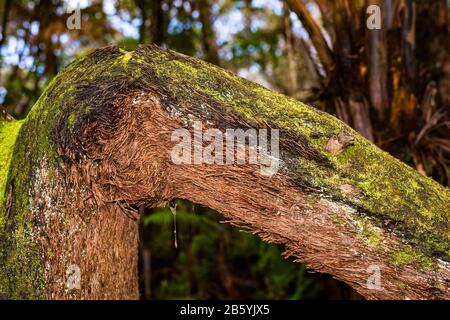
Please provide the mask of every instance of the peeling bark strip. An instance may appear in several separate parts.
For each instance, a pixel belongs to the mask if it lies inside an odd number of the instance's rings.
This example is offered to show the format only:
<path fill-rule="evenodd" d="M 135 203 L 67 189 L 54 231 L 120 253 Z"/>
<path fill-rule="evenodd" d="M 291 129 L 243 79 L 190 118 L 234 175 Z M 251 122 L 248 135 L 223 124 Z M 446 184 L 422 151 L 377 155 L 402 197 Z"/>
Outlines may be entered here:
<path fill-rule="evenodd" d="M 259 234 L 265 240 L 285 245 L 287 253 L 316 271 L 329 273 L 350 285 L 367 298 L 380 299 L 450 299 L 450 192 L 379 149 L 334 117 L 255 84 L 205 62 L 153 46 L 141 46 L 132 53 L 113 48 L 102 49 L 71 65 L 54 79 L 24 122 L 0 120 L 0 293 L 9 298 L 138 298 L 137 269 L 137 208 L 142 205 L 153 207 L 165 204 L 176 197 L 216 209 L 231 223 Z M 193 132 L 193 121 L 201 121 L 203 128 L 232 129 L 278 129 L 280 134 L 281 168 L 273 177 L 261 175 L 258 164 L 174 164 L 170 157 L 176 143 L 170 140 L 175 129 L 185 128 Z M 73 287 L 74 279 L 81 281 L 78 289 Z M 67 272 L 79 269 L 79 277 Z M 377 271 L 382 278 L 373 279 Z"/>

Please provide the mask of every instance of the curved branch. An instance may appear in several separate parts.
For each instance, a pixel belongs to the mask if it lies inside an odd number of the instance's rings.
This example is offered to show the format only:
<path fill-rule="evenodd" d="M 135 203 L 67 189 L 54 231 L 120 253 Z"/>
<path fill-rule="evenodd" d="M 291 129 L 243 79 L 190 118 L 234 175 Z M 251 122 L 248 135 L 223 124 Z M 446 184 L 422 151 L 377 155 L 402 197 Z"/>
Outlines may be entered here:
<path fill-rule="evenodd" d="M 9 297 L 84 298 L 137 298 L 137 208 L 143 205 L 159 206 L 175 198 L 183 198 L 209 207 L 221 213 L 229 223 L 255 231 L 265 240 L 284 245 L 287 253 L 316 271 L 329 273 L 346 282 L 367 298 L 392 299 L 449 298 L 450 260 L 450 191 L 383 152 L 342 122 L 329 115 L 248 81 L 208 63 L 154 46 L 142 46 L 132 52 L 109 48 L 98 50 L 82 60 L 71 65 L 52 81 L 23 124 L 14 122 L 17 135 L 13 152 L 0 159 L 3 168 L 0 216 L 0 292 Z M 188 157 L 194 162 L 177 164 L 173 159 L 173 150 L 181 141 L 173 136 L 174 132 L 185 134 L 193 141 L 204 133 L 199 126 L 221 136 L 229 129 L 278 129 L 281 166 L 273 175 L 264 174 L 264 163 L 225 164 L 197 161 L 189 149 Z M 77 270 L 81 271 L 81 286 L 67 289 L 67 270 Z M 13 127 L 0 126 L 0 137 Z M 0 151 L 8 145 L 0 138 Z M 250 153 L 250 145 L 245 145 L 246 155 Z M 218 147 L 215 152 L 228 151 Z"/>

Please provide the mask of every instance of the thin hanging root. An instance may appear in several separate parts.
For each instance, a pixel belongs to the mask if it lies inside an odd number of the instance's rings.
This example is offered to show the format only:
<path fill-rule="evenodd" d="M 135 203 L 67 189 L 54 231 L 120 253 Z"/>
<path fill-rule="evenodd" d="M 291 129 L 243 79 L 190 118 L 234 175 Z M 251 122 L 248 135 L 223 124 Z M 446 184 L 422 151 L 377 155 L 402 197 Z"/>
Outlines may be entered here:
<path fill-rule="evenodd" d="M 175 248 L 178 248 L 177 235 L 176 215 L 176 213 L 177 203 L 170 202 L 169 205 L 169 207 L 173 215 L 174 219 L 174 244 Z"/>

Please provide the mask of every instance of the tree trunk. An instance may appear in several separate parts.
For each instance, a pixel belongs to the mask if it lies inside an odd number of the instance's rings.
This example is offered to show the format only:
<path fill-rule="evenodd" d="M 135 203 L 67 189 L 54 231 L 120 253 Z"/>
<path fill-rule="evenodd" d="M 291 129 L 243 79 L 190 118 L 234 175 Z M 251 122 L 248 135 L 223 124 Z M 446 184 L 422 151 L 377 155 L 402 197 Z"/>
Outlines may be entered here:
<path fill-rule="evenodd" d="M 166 25 L 165 18 L 165 14 L 163 8 L 163 0 L 150 0 L 151 12 L 151 29 L 150 27 L 151 40 L 154 44 L 158 45 L 162 44 L 165 37 L 166 31 L 165 29 Z"/>
<path fill-rule="evenodd" d="M 349 127 L 332 116 L 255 84 L 208 63 L 154 46 L 141 46 L 132 53 L 113 48 L 102 49 L 71 65 L 53 80 L 24 121 L 1 120 L 0 132 L 0 293 L 9 298 L 138 298 L 137 267 L 138 259 L 138 208 L 143 205 L 154 208 L 179 197 L 221 212 L 229 223 L 258 233 L 265 240 L 284 245 L 287 253 L 316 271 L 328 273 L 350 285 L 367 298 L 386 299 L 450 298 L 450 191 L 382 151 Z M 170 155 L 177 141 L 171 141 L 174 130 L 184 128 L 192 132 L 195 119 L 205 128 L 230 129 L 279 129 L 281 166 L 275 176 L 263 175 L 258 164 L 174 164 Z"/>
<path fill-rule="evenodd" d="M 307 68 L 312 78 L 316 80 L 318 69 L 321 84 L 313 98 L 322 102 L 325 110 L 336 115 L 364 136 L 403 160 L 409 161 L 423 174 L 431 176 L 446 185 L 450 185 L 450 157 L 448 133 L 450 129 L 450 56 L 447 41 L 450 31 L 447 14 L 448 6 L 446 0 L 426 1 L 402 0 L 368 0 L 364 1 L 344 0 L 327 1 L 315 0 L 322 17 L 314 20 L 311 10 L 307 8 L 305 0 L 286 0 L 290 10 L 296 14 L 307 32 L 312 48 L 306 51 L 300 48 L 306 61 L 310 60 L 308 52 L 315 51 L 318 59 L 314 59 L 315 68 Z M 367 11 L 369 5 L 379 6 L 381 29 L 368 28 L 366 23 L 371 15 Z"/>
<path fill-rule="evenodd" d="M 0 50 L 0 68 L 3 64 L 3 46 L 6 42 L 7 36 L 7 25 L 11 6 L 12 0 L 6 0 L 4 3 L 3 13 L 2 18 L 1 25 L 1 29 Z M 0 81 L 1 79 L 1 74 L 0 76 Z"/>
<path fill-rule="evenodd" d="M 211 9 L 211 5 L 208 0 L 199 0 L 196 4 L 199 11 L 199 18 L 202 25 L 202 44 L 203 50 L 205 54 L 205 60 L 209 62 L 214 64 L 219 65 L 219 61 L 218 48 L 216 42 L 216 38 L 213 26 L 212 16 Z"/>

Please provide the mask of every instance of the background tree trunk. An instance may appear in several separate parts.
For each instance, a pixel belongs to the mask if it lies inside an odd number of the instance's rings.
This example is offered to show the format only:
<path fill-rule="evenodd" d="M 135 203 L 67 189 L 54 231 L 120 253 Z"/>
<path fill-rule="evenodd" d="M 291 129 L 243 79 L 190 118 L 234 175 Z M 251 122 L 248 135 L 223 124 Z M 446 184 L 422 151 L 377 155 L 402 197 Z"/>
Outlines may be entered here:
<path fill-rule="evenodd" d="M 430 298 L 450 299 L 450 191 L 385 153 L 342 122 L 329 115 L 248 81 L 208 63 L 154 46 L 141 46 L 132 52 L 111 48 L 102 49 L 71 65 L 54 79 L 24 121 L 2 120 L 0 124 L 0 292 L 11 298 L 138 298 L 137 272 L 138 242 L 138 208 L 159 206 L 177 198 L 185 199 L 218 211 L 231 223 L 259 234 L 264 240 L 285 245 L 286 253 L 319 272 L 326 272 L 347 283 L 367 298 L 405 299 Z M 262 175 L 260 165 L 174 164 L 169 156 L 176 143 L 170 138 L 175 129 L 185 128 L 192 132 L 192 120 L 200 120 L 204 128 L 231 129 L 280 129 L 281 168 L 275 176 Z M 80 269 L 80 287 L 67 286 L 73 279 L 73 265 Z M 379 271 L 381 287 L 370 285 L 374 271 Z"/>
<path fill-rule="evenodd" d="M 446 0 L 430 1 L 398 0 L 368 0 L 364 1 L 344 0 L 329 1 L 315 0 L 321 14 L 320 21 L 313 19 L 311 11 L 307 9 L 305 0 L 286 0 L 290 10 L 296 14 L 309 36 L 312 48 L 317 52 L 316 67 L 308 70 L 321 70 L 321 89 L 317 93 L 315 99 L 322 101 L 324 110 L 336 115 L 364 136 L 395 156 L 415 166 L 422 174 L 432 176 L 446 186 L 450 184 L 450 158 L 448 132 L 450 128 L 450 73 L 449 50 L 446 42 L 450 37 Z M 381 29 L 370 29 L 365 26 L 369 15 L 366 11 L 369 5 L 377 5 L 380 9 Z M 308 60 L 308 54 L 304 49 L 298 48 Z M 317 77 L 314 71 L 312 77 Z"/>
<path fill-rule="evenodd" d="M 219 65 L 219 59 L 218 50 L 216 42 L 216 38 L 213 25 L 211 10 L 211 5 L 208 0 L 200 0 L 195 4 L 198 8 L 199 13 L 199 17 L 202 25 L 202 42 L 203 50 L 205 54 L 205 60 L 214 64 Z"/>

